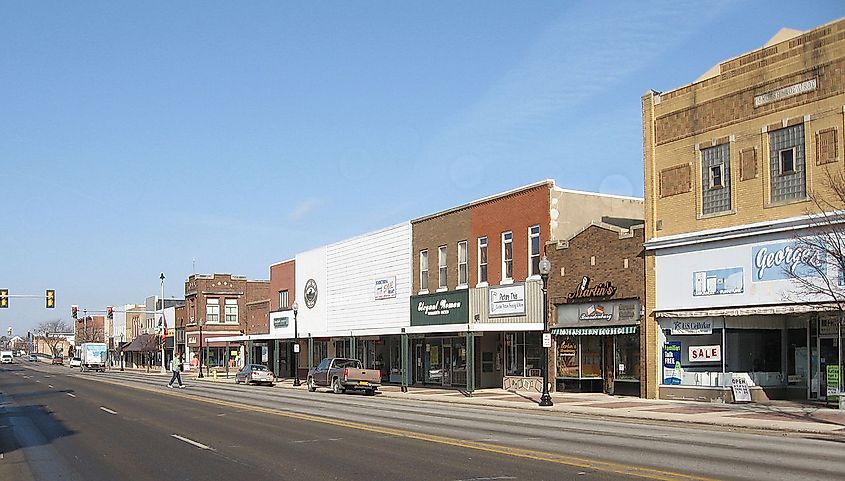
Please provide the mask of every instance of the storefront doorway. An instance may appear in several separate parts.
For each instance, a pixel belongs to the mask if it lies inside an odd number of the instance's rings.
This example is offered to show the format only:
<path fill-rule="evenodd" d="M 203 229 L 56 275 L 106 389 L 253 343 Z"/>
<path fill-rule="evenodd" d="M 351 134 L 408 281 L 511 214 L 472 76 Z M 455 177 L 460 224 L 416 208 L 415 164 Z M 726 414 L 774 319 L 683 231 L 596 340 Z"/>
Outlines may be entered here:
<path fill-rule="evenodd" d="M 467 367 L 466 350 L 466 337 L 445 337 L 443 338 L 431 338 L 417 339 L 413 341 L 414 345 L 413 351 L 415 354 L 413 383 L 418 384 L 447 387 L 466 386 L 466 371 Z"/>
<path fill-rule="evenodd" d="M 812 330 L 813 335 L 810 343 L 812 347 L 810 366 L 812 377 L 810 389 L 810 399 L 825 400 L 839 391 L 838 383 L 840 366 L 840 361 L 839 357 L 840 349 L 839 327 L 836 319 L 819 319 Z"/>

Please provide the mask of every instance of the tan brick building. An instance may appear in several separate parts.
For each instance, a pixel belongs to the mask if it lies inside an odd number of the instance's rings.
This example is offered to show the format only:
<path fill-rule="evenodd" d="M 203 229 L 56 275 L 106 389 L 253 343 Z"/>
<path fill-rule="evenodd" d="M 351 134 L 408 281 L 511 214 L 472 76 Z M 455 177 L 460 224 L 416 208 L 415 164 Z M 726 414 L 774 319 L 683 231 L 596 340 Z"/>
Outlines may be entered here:
<path fill-rule="evenodd" d="M 826 172 L 843 172 L 843 113 L 845 109 L 845 18 L 805 32 L 783 29 L 763 47 L 720 63 L 694 82 L 667 92 L 649 91 L 643 98 L 646 235 L 646 334 L 648 366 L 644 382 L 647 397 L 731 400 L 731 385 L 735 382 L 750 384 L 753 396 L 823 399 L 826 395 L 824 370 L 834 353 L 830 324 L 812 299 L 788 299 L 795 286 L 781 267 L 794 253 L 796 239 L 809 224 L 807 213 L 815 211 L 812 195 L 825 195 Z"/>

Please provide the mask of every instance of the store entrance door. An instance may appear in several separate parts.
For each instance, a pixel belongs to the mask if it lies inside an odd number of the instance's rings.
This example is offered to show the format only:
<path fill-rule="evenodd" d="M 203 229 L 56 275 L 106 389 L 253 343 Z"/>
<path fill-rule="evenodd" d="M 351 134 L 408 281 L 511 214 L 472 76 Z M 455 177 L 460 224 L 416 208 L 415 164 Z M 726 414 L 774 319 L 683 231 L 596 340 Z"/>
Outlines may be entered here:
<path fill-rule="evenodd" d="M 452 350 L 451 345 L 444 341 L 442 348 L 443 355 L 442 356 L 442 386 L 451 386 L 452 382 Z"/>
<path fill-rule="evenodd" d="M 838 385 L 834 385 L 828 386 L 828 366 L 839 366 L 837 338 L 819 338 L 819 368 L 818 377 L 820 386 L 819 393 L 821 399 L 827 399 L 828 392 L 833 392 L 838 390 Z"/>

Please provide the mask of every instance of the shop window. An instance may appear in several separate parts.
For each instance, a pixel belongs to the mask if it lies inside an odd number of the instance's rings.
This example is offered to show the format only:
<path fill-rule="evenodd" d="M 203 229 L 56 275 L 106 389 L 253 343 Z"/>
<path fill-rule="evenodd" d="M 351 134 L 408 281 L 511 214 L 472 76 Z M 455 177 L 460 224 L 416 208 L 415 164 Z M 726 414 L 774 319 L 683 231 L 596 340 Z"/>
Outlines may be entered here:
<path fill-rule="evenodd" d="M 616 379 L 640 380 L 640 343 L 638 334 L 628 334 L 626 335 L 619 335 L 615 336 L 615 361 Z"/>
<path fill-rule="evenodd" d="M 559 336 L 557 339 L 558 354 L 557 365 L 557 377 L 569 377 L 576 378 L 580 377 L 579 344 L 579 338 L 575 336 Z"/>
<path fill-rule="evenodd" d="M 505 374 L 509 376 L 539 376 L 542 372 L 542 365 L 541 361 L 542 355 L 542 340 L 540 332 L 518 332 L 514 333 L 506 333 L 505 340 L 505 362 L 506 370 Z"/>

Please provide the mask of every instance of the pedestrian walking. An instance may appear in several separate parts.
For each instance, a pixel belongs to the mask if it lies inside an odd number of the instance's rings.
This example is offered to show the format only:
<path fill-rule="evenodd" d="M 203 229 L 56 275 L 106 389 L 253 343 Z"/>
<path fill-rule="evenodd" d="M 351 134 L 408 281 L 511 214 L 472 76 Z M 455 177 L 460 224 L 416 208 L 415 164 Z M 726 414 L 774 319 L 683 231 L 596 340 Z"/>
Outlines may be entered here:
<path fill-rule="evenodd" d="M 183 388 L 185 387 L 181 379 L 181 368 L 182 366 L 181 355 L 174 355 L 173 359 L 172 359 L 170 364 L 170 368 L 172 375 L 171 379 L 167 385 L 168 388 L 173 388 L 173 382 L 178 380 L 179 388 Z"/>

